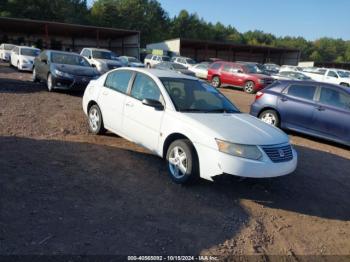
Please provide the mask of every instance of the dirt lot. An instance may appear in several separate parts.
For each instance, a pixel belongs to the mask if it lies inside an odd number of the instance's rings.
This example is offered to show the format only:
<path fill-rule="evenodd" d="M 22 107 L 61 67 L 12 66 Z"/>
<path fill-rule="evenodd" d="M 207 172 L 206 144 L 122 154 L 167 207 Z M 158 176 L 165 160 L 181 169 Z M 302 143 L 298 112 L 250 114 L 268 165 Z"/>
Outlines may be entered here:
<path fill-rule="evenodd" d="M 204 181 L 190 187 L 173 184 L 168 178 L 162 160 L 149 154 L 144 150 L 115 135 L 95 136 L 88 133 L 86 121 L 81 106 L 81 94 L 60 93 L 48 93 L 42 85 L 31 83 L 29 73 L 20 73 L 4 64 L 0 65 L 0 254 L 91 254 L 160 255 L 211 254 L 227 256 L 234 254 L 332 255 L 339 254 L 350 254 L 350 149 L 338 145 L 295 134 L 289 134 L 299 154 L 299 165 L 296 172 L 286 177 L 260 180 L 223 177 L 213 183 Z M 254 97 L 237 90 L 223 89 L 224 93 L 243 111 L 247 111 Z"/>

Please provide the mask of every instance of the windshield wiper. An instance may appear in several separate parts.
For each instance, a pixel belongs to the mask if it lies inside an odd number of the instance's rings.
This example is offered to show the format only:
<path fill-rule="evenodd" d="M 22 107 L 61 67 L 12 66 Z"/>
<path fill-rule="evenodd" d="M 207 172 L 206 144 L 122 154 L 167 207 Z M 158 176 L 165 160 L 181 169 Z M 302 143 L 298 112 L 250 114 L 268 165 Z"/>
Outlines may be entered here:
<path fill-rule="evenodd" d="M 212 113 L 237 113 L 237 111 L 229 109 L 219 108 L 221 109 L 208 109 L 210 110 L 202 109 L 182 109 L 178 111 L 182 112 L 195 112 Z"/>

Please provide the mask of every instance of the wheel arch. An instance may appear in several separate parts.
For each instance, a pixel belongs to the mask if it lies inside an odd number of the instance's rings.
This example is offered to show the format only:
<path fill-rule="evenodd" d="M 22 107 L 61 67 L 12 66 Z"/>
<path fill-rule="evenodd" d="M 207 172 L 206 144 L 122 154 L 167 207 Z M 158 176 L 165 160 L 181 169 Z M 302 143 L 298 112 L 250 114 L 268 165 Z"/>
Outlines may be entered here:
<path fill-rule="evenodd" d="M 196 149 L 193 143 L 190 138 L 180 133 L 173 133 L 169 135 L 168 135 L 163 144 L 162 152 L 162 156 L 164 160 L 166 157 L 167 151 L 172 142 L 174 142 L 176 140 L 182 139 L 186 139 L 190 141 L 194 148 L 196 154 L 198 159 L 198 154 Z"/>
<path fill-rule="evenodd" d="M 87 105 L 87 111 L 88 113 L 90 109 L 93 105 L 97 105 L 98 106 L 97 102 L 94 100 L 90 100 Z"/>
<path fill-rule="evenodd" d="M 278 108 L 276 108 L 272 106 L 267 106 L 265 107 L 264 107 L 258 112 L 257 117 L 259 118 L 262 112 L 269 110 L 272 110 L 276 112 L 279 118 L 280 123 L 281 125 L 281 115 L 277 109 Z"/>

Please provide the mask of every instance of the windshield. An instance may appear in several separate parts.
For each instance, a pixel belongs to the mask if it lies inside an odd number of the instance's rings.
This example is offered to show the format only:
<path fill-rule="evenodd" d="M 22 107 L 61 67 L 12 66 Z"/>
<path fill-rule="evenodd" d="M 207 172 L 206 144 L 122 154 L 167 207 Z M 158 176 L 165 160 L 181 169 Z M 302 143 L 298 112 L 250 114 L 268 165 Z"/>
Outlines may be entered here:
<path fill-rule="evenodd" d="M 301 73 L 295 73 L 296 77 L 301 80 L 307 80 L 311 79 L 311 78 Z"/>
<path fill-rule="evenodd" d="M 170 61 L 170 58 L 167 56 L 162 56 L 162 61 Z"/>
<path fill-rule="evenodd" d="M 189 58 L 187 59 L 186 60 L 187 64 L 196 64 L 195 60 Z"/>
<path fill-rule="evenodd" d="M 180 64 L 174 63 L 172 63 L 172 67 L 175 69 L 188 69 L 186 67 Z"/>
<path fill-rule="evenodd" d="M 130 57 L 128 58 L 129 62 L 134 63 L 141 63 L 139 60 L 133 57 Z"/>
<path fill-rule="evenodd" d="M 337 71 L 338 75 L 342 78 L 346 78 L 349 77 L 350 74 L 346 72 L 342 71 Z"/>
<path fill-rule="evenodd" d="M 101 59 L 112 60 L 112 53 L 108 51 L 101 51 L 93 50 L 92 53 L 93 58 L 97 59 Z"/>
<path fill-rule="evenodd" d="M 257 73 L 261 73 L 262 71 L 255 65 L 249 64 L 244 66 L 246 70 L 246 72 L 252 74 Z"/>
<path fill-rule="evenodd" d="M 28 56 L 35 57 L 39 55 L 40 51 L 36 49 L 25 48 L 21 48 L 20 54 L 26 56 Z"/>
<path fill-rule="evenodd" d="M 197 80 L 186 79 L 176 78 L 159 78 L 162 82 L 173 102 L 175 106 L 177 111 L 183 112 L 214 113 L 239 113 L 239 110 L 221 93 L 216 89 L 207 83 Z"/>
<path fill-rule="evenodd" d="M 62 64 L 73 65 L 80 66 L 84 66 L 88 67 L 90 66 L 86 59 L 81 56 L 73 54 L 57 53 L 52 53 L 51 56 L 51 60 L 53 63 Z"/>
<path fill-rule="evenodd" d="M 16 46 L 9 44 L 5 44 L 4 46 L 4 50 L 11 50 Z"/>

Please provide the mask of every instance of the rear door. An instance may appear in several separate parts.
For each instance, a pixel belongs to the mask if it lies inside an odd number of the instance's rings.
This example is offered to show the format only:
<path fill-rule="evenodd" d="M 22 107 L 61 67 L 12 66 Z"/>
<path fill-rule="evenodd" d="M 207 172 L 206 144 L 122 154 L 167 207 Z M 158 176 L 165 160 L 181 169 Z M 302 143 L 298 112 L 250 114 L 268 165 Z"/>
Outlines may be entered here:
<path fill-rule="evenodd" d="M 234 85 L 232 69 L 233 68 L 231 64 L 224 64 L 221 70 L 221 81 L 223 84 Z"/>
<path fill-rule="evenodd" d="M 104 85 L 99 96 L 98 101 L 102 114 L 104 122 L 106 128 L 113 131 L 117 133 L 121 133 L 122 122 L 123 116 L 124 102 L 126 98 L 126 94 L 130 84 L 133 74 L 133 72 L 129 70 L 116 70 L 118 71 L 113 71 L 108 74 Z"/>
<path fill-rule="evenodd" d="M 317 88 L 317 86 L 313 84 L 291 84 L 287 89 L 283 91 L 281 95 L 278 99 L 278 109 L 281 116 L 282 125 L 289 128 L 306 129 L 313 129 L 314 117 L 315 108 L 316 102 L 314 101 Z"/>
<path fill-rule="evenodd" d="M 158 146 L 160 135 L 161 124 L 164 114 L 164 110 L 158 110 L 152 107 L 144 105 L 142 102 L 143 99 L 151 99 L 161 101 L 164 105 L 164 101 L 158 86 L 150 77 L 142 73 L 137 73 L 129 96 L 126 99 L 124 105 L 123 134 L 131 140 L 145 147 L 154 152 L 158 151 Z"/>
<path fill-rule="evenodd" d="M 344 91 L 337 88 L 322 86 L 319 93 L 318 98 L 318 103 L 316 108 L 315 117 L 315 121 L 314 126 L 317 131 L 333 138 L 343 140 L 347 140 L 350 144 L 350 95 Z"/>

